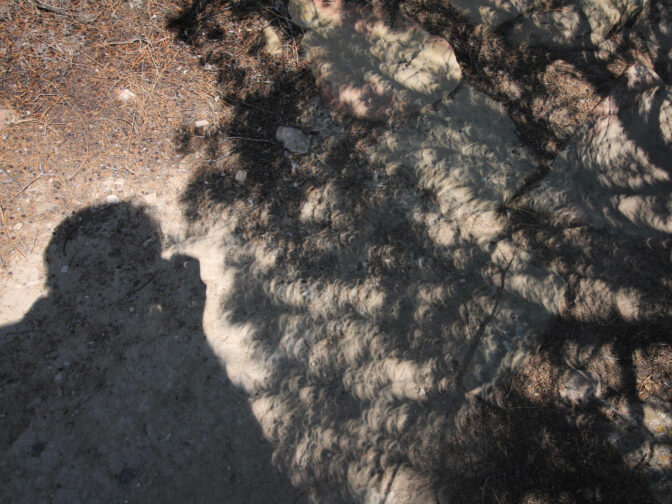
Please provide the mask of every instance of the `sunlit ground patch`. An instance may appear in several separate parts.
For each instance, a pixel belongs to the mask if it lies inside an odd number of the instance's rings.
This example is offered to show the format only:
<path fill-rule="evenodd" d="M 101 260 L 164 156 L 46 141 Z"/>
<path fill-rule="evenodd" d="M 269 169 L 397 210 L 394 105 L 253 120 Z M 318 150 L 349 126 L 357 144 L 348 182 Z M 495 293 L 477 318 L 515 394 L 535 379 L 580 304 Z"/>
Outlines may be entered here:
<path fill-rule="evenodd" d="M 665 236 L 672 233 L 672 188 L 670 154 L 672 147 L 672 90 L 655 79 L 648 80 L 650 88 L 638 93 L 611 94 L 598 108 L 591 122 L 580 131 L 555 161 L 548 176 L 525 199 L 532 207 L 549 215 L 555 220 L 566 225 L 586 224 L 613 232 L 645 237 Z M 638 67 L 634 67 L 629 71 L 634 74 Z"/>
<path fill-rule="evenodd" d="M 331 106 L 361 118 L 383 120 L 392 116 L 417 111 L 423 106 L 437 102 L 460 83 L 461 72 L 452 48 L 444 39 L 430 35 L 415 22 L 407 18 L 401 19 L 392 27 L 363 7 L 335 2 L 297 0 L 290 3 L 290 9 L 295 19 L 311 29 L 304 39 L 304 49 L 315 74 L 318 87 L 323 97 Z"/>

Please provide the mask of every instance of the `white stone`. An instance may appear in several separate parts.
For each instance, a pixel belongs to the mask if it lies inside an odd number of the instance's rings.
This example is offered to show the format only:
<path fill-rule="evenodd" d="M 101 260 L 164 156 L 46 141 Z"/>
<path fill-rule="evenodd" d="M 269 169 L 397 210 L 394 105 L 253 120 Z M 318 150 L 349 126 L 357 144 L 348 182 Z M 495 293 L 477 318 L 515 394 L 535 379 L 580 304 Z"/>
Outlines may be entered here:
<path fill-rule="evenodd" d="M 302 154 L 308 153 L 310 149 L 310 138 L 304 134 L 301 130 L 292 127 L 280 126 L 276 132 L 276 138 L 284 144 L 285 149 L 293 153 Z"/>
<path fill-rule="evenodd" d="M 245 170 L 238 170 L 235 174 L 235 180 L 239 183 L 244 184 L 247 179 L 247 171 Z"/>
<path fill-rule="evenodd" d="M 118 100 L 122 102 L 122 103 L 126 103 L 132 100 L 136 97 L 136 94 L 129 89 L 125 88 L 121 90 L 120 90 L 117 95 Z"/>
<path fill-rule="evenodd" d="M 273 55 L 277 55 L 282 53 L 283 47 L 282 41 L 275 29 L 271 26 L 267 26 L 263 31 L 266 42 L 265 46 L 265 50 L 268 54 Z"/>

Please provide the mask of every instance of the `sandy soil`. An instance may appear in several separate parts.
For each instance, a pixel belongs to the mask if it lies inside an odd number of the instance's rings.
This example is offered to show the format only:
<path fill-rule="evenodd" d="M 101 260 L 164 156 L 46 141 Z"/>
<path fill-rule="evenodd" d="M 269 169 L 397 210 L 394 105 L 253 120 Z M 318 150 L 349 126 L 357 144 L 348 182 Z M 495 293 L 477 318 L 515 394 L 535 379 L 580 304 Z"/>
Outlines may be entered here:
<path fill-rule="evenodd" d="M 665 502 L 669 500 L 672 426 L 672 251 L 669 188 L 672 123 L 666 21 L 672 15 L 662 2 L 479 2 L 478 16 L 461 2 L 246 2 L 155 0 L 23 0 L 0 4 L 0 280 L 0 499 L 4 502 L 389 502 Z M 310 152 L 292 152 L 275 136 L 278 127 L 297 128 L 310 139 Z M 548 23 L 574 30 L 538 35 Z"/>

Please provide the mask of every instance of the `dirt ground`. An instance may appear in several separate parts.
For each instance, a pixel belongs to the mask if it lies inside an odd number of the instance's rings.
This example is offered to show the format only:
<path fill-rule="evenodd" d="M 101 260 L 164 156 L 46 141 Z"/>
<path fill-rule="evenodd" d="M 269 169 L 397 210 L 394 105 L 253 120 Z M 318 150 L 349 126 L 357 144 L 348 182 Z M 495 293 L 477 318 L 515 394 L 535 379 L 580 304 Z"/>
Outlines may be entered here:
<path fill-rule="evenodd" d="M 672 253 L 669 175 L 672 168 L 669 5 L 651 0 L 595 46 L 516 44 L 519 22 L 571 7 L 575 2 L 530 2 L 530 11 L 489 29 L 446 0 L 356 2 L 175 0 L 0 0 L 0 499 L 4 502 L 455 502 L 668 502 L 672 495 Z M 309 153 L 290 152 L 275 136 L 280 126 L 300 129 L 310 140 Z M 423 61 L 427 82 L 413 87 L 400 72 Z"/>

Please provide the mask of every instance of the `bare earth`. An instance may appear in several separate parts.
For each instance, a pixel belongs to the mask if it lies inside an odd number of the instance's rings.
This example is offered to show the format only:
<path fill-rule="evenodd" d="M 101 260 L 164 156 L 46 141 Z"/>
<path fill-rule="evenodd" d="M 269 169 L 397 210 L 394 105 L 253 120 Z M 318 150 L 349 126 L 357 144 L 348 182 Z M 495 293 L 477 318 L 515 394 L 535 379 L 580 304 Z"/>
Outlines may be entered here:
<path fill-rule="evenodd" d="M 657 0 L 374 1 L 62 0 L 0 1 L 0 502 L 452 503 L 669 502 L 672 497 L 672 50 L 672 8 Z"/>

